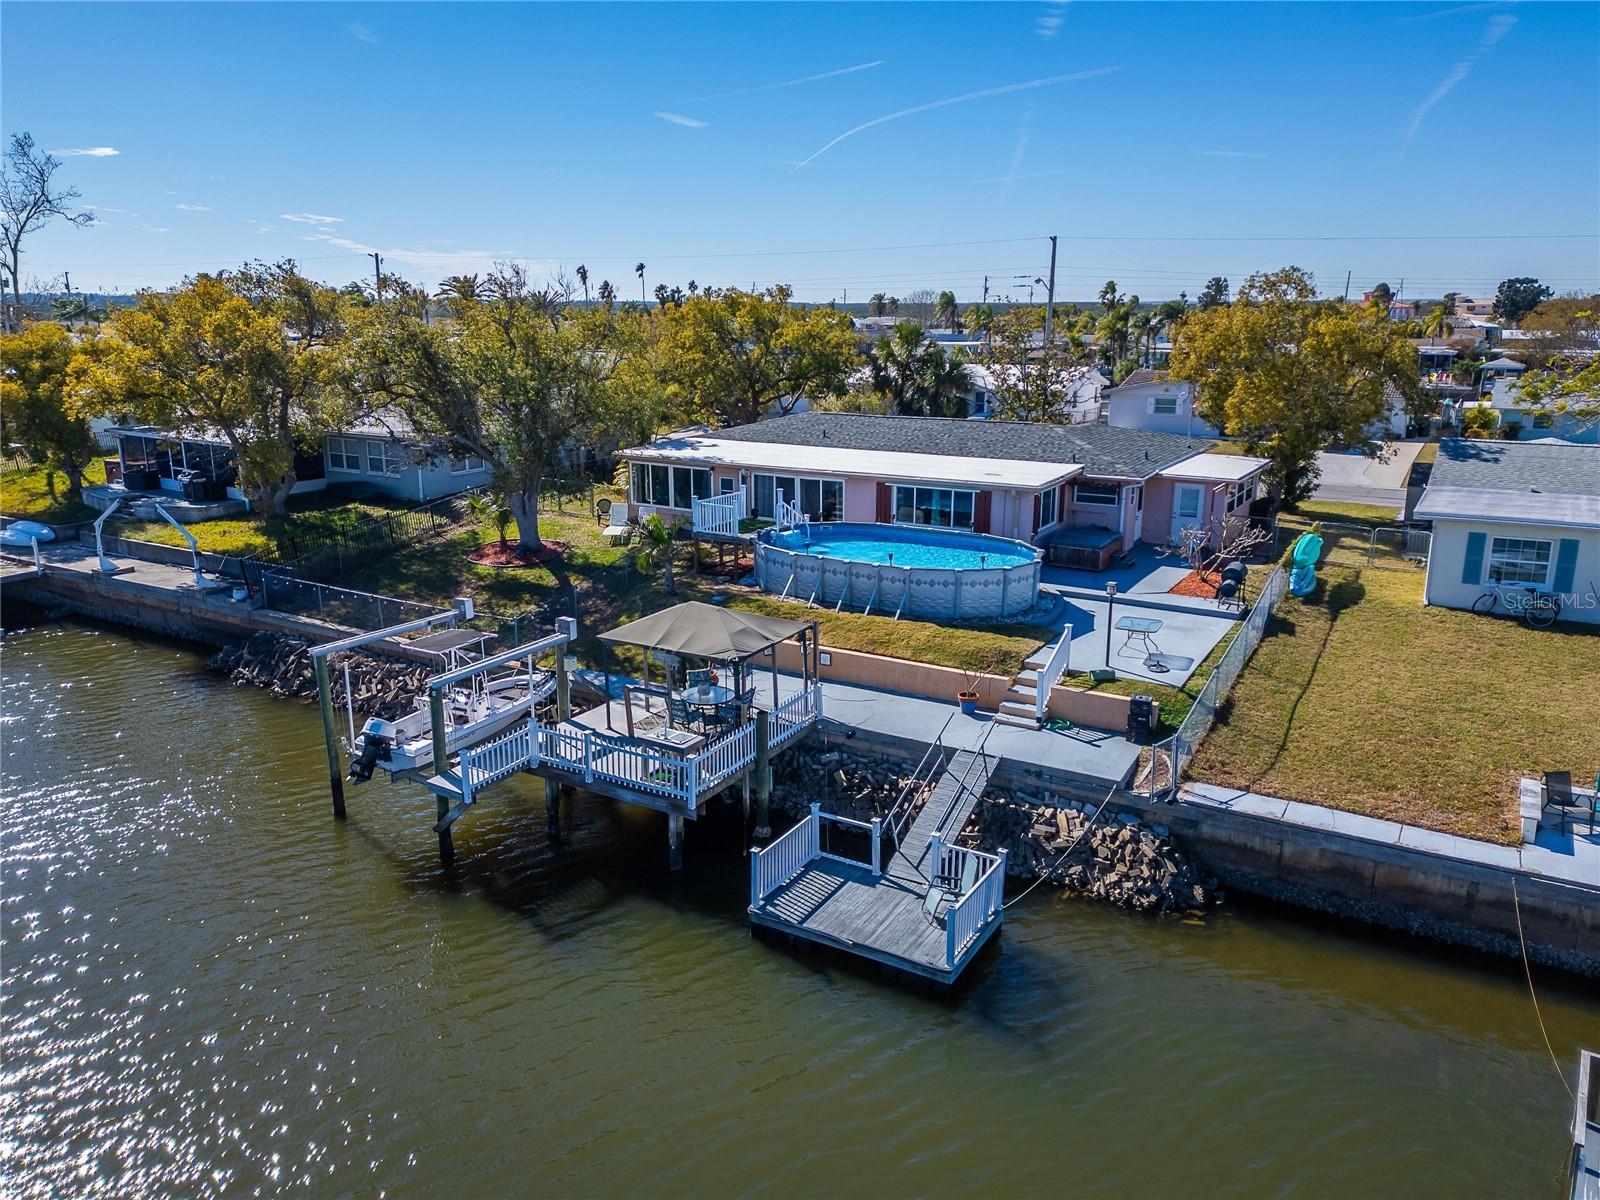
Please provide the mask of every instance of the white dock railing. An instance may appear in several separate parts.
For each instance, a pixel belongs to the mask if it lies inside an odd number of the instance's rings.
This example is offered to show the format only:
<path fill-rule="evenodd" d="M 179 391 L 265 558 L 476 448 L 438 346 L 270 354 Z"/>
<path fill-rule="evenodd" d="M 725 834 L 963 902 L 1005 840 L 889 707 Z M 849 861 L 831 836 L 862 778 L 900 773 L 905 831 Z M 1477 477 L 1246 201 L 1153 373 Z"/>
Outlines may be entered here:
<path fill-rule="evenodd" d="M 464 747 L 459 754 L 460 781 L 463 805 L 474 803 L 474 791 L 506 778 L 526 767 L 538 765 L 540 751 L 540 730 L 536 718 L 530 715 L 528 720 L 496 738 L 475 747 Z"/>
<path fill-rule="evenodd" d="M 1000 912 L 1003 906 L 1005 850 L 996 855 L 945 845 L 935 841 L 939 856 L 955 868 L 954 877 L 958 878 L 964 865 L 959 856 L 972 855 L 979 860 L 979 875 L 973 887 L 945 912 L 946 964 L 953 967 L 967 947 Z"/>
<path fill-rule="evenodd" d="M 765 848 L 754 851 L 751 856 L 751 907 L 760 906 L 767 896 L 792 879 L 820 855 L 820 817 L 814 805 L 813 811 Z"/>
<path fill-rule="evenodd" d="M 821 829 L 819 824 L 819 847 L 818 856 L 854 866 L 870 866 L 874 880 L 882 876 L 881 861 L 882 821 L 878 816 L 867 822 L 821 812 L 819 803 L 811 803 L 811 812 L 819 821 L 866 832 L 870 839 L 870 862 L 864 863 L 859 860 L 825 851 L 820 849 Z"/>
<path fill-rule="evenodd" d="M 702 499 L 697 498 L 692 501 L 692 530 L 696 533 L 736 536 L 740 533 L 739 525 L 745 511 L 745 492 L 742 487 L 732 492 Z"/>
<path fill-rule="evenodd" d="M 732 733 L 713 742 L 697 756 L 697 779 L 702 788 L 710 787 L 734 775 L 752 763 L 756 757 L 755 723 L 747 722 Z"/>
<path fill-rule="evenodd" d="M 786 743 L 821 717 L 823 705 L 822 691 L 819 684 L 802 690 L 782 701 L 771 714 L 769 732 L 769 747 L 774 750 Z"/>

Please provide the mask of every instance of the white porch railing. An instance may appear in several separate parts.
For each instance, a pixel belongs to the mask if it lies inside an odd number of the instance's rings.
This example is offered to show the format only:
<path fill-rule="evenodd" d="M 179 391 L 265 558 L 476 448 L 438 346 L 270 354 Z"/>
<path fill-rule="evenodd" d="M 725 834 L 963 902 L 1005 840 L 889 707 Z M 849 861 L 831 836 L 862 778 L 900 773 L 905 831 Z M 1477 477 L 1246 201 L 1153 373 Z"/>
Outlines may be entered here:
<path fill-rule="evenodd" d="M 774 750 L 786 743 L 821 717 L 823 706 L 821 685 L 814 685 L 798 692 L 781 702 L 771 714 L 769 730 L 769 748 Z"/>
<path fill-rule="evenodd" d="M 820 855 L 820 817 L 815 809 L 767 847 L 757 850 L 751 856 L 751 906 L 760 906 L 766 897 L 792 879 Z"/>
<path fill-rule="evenodd" d="M 692 504 L 692 532 L 736 536 L 739 532 L 739 524 L 745 513 L 745 489 L 739 488 L 733 492 L 721 494 L 703 499 L 695 498 Z"/>
<path fill-rule="evenodd" d="M 941 874 L 960 879 L 965 864 L 961 856 L 971 855 L 977 858 L 979 874 L 973 887 L 945 912 L 946 964 L 952 968 L 967 947 L 1000 912 L 1003 906 L 1005 850 L 996 855 L 947 845 L 936 839 L 931 845 L 936 861 L 929 863 Z"/>
<path fill-rule="evenodd" d="M 459 771 L 463 805 L 473 804 L 475 791 L 506 778 L 528 766 L 537 765 L 540 753 L 539 728 L 536 718 L 530 716 L 527 722 L 494 739 L 474 747 L 464 747 L 459 753 Z"/>
<path fill-rule="evenodd" d="M 1039 669 L 1036 681 L 1035 707 L 1037 721 L 1042 726 L 1045 719 L 1051 689 L 1068 669 L 1070 661 L 1070 646 L 1072 638 L 1072 629 L 1069 625 L 1052 648 L 1044 666 Z"/>
<path fill-rule="evenodd" d="M 734 775 L 755 761 L 757 748 L 754 722 L 747 722 L 734 731 L 712 743 L 697 756 L 697 774 L 699 785 L 703 788 L 713 786 Z"/>

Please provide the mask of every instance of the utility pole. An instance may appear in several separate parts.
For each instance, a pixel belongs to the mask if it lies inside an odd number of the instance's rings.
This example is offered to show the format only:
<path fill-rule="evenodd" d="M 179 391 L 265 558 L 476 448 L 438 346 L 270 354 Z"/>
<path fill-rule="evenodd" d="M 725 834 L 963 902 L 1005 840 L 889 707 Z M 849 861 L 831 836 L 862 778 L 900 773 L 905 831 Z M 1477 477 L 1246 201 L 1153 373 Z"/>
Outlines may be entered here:
<path fill-rule="evenodd" d="M 1347 270 L 1347 278 L 1342 299 L 1343 301 L 1348 302 L 1352 271 Z"/>
<path fill-rule="evenodd" d="M 1053 368 L 1053 319 L 1057 248 L 1057 235 L 1050 235 L 1050 265 L 1047 288 L 1047 301 L 1044 322 L 1044 366 L 1043 393 L 1047 411 L 1050 404 L 1050 385 Z"/>
<path fill-rule="evenodd" d="M 373 258 L 374 262 L 375 280 L 375 294 L 377 301 L 381 303 L 382 295 L 381 261 L 381 256 L 379 252 L 374 251 L 369 253 L 369 257 Z"/>
<path fill-rule="evenodd" d="M 72 292 L 70 281 L 70 272 L 64 272 L 65 293 L 70 297 Z"/>

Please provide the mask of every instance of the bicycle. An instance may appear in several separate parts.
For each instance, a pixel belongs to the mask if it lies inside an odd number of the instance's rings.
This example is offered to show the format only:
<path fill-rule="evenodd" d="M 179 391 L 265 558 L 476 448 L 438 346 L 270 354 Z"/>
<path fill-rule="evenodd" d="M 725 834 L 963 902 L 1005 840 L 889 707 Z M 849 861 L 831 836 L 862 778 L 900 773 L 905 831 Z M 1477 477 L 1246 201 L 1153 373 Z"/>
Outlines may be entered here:
<path fill-rule="evenodd" d="M 1509 585 L 1496 581 L 1472 603 L 1472 611 L 1480 615 L 1492 613 L 1498 604 L 1503 604 L 1509 615 L 1519 615 L 1530 627 L 1547 628 L 1558 619 L 1561 609 L 1561 601 L 1558 596 L 1529 584 Z"/>

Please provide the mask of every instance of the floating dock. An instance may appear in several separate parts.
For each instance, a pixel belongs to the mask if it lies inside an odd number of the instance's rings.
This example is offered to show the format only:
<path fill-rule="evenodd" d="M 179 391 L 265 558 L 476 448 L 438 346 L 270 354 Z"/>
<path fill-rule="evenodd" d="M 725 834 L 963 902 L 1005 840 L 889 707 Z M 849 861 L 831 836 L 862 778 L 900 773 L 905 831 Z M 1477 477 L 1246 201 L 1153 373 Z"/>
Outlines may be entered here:
<path fill-rule="evenodd" d="M 753 925 L 835 948 L 944 985 L 952 984 L 999 928 L 1003 917 L 1004 852 L 994 855 L 952 844 L 982 796 L 998 760 L 980 749 L 953 754 L 933 781 L 932 790 L 901 837 L 881 819 L 867 823 L 823 813 L 813 804 L 810 814 L 769 846 L 752 854 L 749 919 Z M 836 832 L 866 834 L 869 852 L 864 859 L 825 850 Z M 886 837 L 892 849 L 884 863 L 882 849 Z"/>

